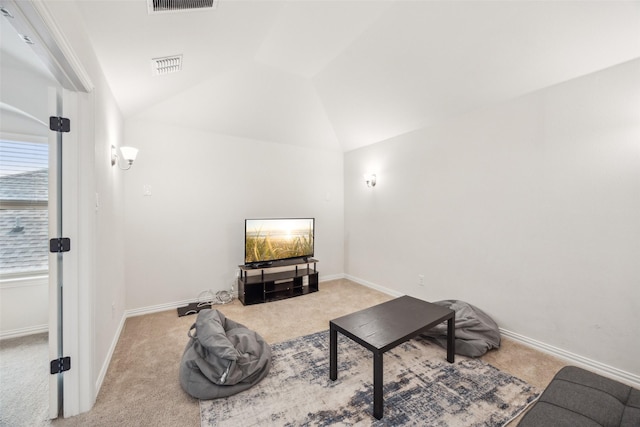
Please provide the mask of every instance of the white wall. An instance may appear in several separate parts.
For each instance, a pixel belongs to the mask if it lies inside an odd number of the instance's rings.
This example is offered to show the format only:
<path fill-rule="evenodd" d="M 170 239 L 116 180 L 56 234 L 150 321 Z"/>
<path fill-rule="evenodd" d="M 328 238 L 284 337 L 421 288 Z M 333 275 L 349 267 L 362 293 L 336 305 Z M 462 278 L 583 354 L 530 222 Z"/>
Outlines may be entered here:
<path fill-rule="evenodd" d="M 350 276 L 427 300 L 460 299 L 486 310 L 503 328 L 629 373 L 640 375 L 640 188 L 640 59 L 537 92 L 500 105 L 345 154 L 345 272 Z M 361 175 L 369 170 L 378 174 L 378 185 L 372 189 L 366 188 Z M 425 287 L 417 286 L 419 273 L 425 276 Z"/>
<path fill-rule="evenodd" d="M 323 151 L 289 145 L 257 141 L 221 135 L 131 118 L 125 122 L 125 142 L 140 149 L 138 158 L 131 169 L 125 173 L 125 207 L 127 308 L 137 310 L 196 299 L 201 291 L 209 289 L 214 292 L 235 286 L 238 265 L 244 262 L 244 219 L 255 217 L 316 217 L 315 253 L 319 261 L 320 277 L 343 274 L 343 156 L 341 152 Z M 151 196 L 144 196 L 144 185 L 151 187 Z"/>
<path fill-rule="evenodd" d="M 48 323 L 48 276 L 40 276 L 11 280 L 0 280 L 0 339 L 17 337 L 37 333 L 46 332 Z"/>
<path fill-rule="evenodd" d="M 95 163 L 94 167 L 95 181 L 94 186 L 89 190 L 91 199 L 90 213 L 95 217 L 94 287 L 93 308 L 95 341 L 96 387 L 100 384 L 106 372 L 108 362 L 114 349 L 125 314 L 125 264 L 124 215 L 124 178 L 123 171 L 111 166 L 111 144 L 117 147 L 124 145 L 124 124 L 119 110 L 105 82 L 101 81 L 104 86 L 95 89 L 95 117 L 94 149 Z"/>

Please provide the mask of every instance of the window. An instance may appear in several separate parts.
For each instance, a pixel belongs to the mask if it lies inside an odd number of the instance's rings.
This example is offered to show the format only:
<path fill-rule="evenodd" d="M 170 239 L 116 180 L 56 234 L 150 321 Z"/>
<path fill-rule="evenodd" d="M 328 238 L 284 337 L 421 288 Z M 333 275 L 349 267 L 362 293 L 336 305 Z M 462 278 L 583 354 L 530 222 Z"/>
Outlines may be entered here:
<path fill-rule="evenodd" d="M 0 140 L 0 277 L 31 276 L 47 273 L 48 268 L 48 145 L 44 143 L 25 142 Z"/>

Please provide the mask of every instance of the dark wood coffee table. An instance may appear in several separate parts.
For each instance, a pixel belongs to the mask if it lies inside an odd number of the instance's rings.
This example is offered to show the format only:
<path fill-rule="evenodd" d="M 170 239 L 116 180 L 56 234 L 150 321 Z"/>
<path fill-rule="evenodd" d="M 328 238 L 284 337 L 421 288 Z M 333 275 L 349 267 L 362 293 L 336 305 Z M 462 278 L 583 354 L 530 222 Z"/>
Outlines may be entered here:
<path fill-rule="evenodd" d="M 376 419 L 381 419 L 383 415 L 383 353 L 387 351 L 444 321 L 448 321 L 447 340 L 447 361 L 453 364 L 455 349 L 455 311 L 447 308 L 408 296 L 404 296 L 330 321 L 330 380 L 337 380 L 337 331 L 341 333 L 373 352 L 373 391 L 374 401 L 373 414 Z"/>

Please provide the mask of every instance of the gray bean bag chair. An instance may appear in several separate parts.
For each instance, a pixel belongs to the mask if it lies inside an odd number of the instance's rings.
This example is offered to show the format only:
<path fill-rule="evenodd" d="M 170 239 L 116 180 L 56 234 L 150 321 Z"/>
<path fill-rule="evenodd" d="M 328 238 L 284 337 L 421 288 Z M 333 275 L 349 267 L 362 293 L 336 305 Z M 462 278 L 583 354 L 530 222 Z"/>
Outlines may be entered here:
<path fill-rule="evenodd" d="M 476 307 L 463 301 L 455 300 L 442 300 L 433 303 L 456 311 L 455 326 L 456 341 L 455 344 L 456 353 L 466 356 L 473 357 L 478 357 L 483 355 L 489 350 L 500 346 L 501 339 L 498 326 L 491 317 Z M 432 339 L 442 346 L 446 348 L 447 323 L 445 322 L 434 327 L 422 335 Z"/>
<path fill-rule="evenodd" d="M 271 365 L 271 349 L 261 336 L 243 325 L 228 319 L 218 310 L 205 309 L 199 312 L 196 321 L 190 329 L 188 334 L 190 338 L 183 355 L 179 374 L 181 386 L 187 393 L 196 398 L 206 400 L 229 396 L 245 390 L 260 382 L 268 373 Z"/>

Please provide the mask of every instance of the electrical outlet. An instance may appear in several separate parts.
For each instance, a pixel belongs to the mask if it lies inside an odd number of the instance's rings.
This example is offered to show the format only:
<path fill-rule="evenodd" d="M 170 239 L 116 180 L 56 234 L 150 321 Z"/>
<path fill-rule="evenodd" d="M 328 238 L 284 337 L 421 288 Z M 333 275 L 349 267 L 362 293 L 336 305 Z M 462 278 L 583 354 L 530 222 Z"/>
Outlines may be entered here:
<path fill-rule="evenodd" d="M 112 303 L 111 308 L 112 319 L 115 319 L 116 309 L 115 303 L 116 302 Z"/>
<path fill-rule="evenodd" d="M 420 286 L 424 286 L 424 275 L 420 274 L 418 276 L 418 285 Z"/>

